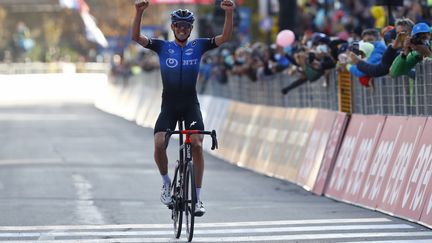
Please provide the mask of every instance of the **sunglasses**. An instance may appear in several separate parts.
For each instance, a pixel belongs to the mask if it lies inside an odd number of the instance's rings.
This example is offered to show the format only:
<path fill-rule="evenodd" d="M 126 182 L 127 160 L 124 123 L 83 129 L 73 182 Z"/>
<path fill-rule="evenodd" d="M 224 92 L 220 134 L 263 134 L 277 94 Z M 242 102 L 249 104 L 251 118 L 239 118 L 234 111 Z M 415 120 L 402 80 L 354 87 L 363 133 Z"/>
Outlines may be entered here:
<path fill-rule="evenodd" d="M 192 24 L 188 22 L 182 21 L 174 23 L 174 26 L 177 28 L 191 29 L 192 28 Z"/>

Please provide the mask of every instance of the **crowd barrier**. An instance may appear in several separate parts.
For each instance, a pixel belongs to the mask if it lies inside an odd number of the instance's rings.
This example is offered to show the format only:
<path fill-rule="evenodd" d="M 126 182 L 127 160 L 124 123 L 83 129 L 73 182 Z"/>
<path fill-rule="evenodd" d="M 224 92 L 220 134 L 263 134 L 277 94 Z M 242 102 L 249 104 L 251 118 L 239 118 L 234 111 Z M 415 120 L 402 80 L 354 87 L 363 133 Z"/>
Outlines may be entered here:
<path fill-rule="evenodd" d="M 432 118 L 423 117 L 369 115 L 355 114 L 351 116 L 341 112 L 314 108 L 291 108 L 251 104 L 220 97 L 201 95 L 200 102 L 206 129 L 217 129 L 220 149 L 209 152 L 236 165 L 295 183 L 314 193 L 400 217 L 432 228 Z M 108 83 L 103 97 L 96 102 L 96 106 L 105 111 L 118 115 L 147 127 L 153 127 L 159 113 L 161 100 L 161 87 L 158 74 L 150 73 L 141 80 L 130 80 L 127 85 Z M 209 140 L 205 140 L 204 148 L 209 149 Z"/>
<path fill-rule="evenodd" d="M 246 76 L 230 76 L 226 82 L 220 82 L 215 78 L 199 83 L 199 89 L 204 94 L 227 98 L 248 103 L 269 105 L 274 106 L 303 108 L 312 107 L 337 111 L 343 110 L 349 113 L 390 115 L 410 115 L 417 116 L 432 115 L 432 84 L 428 81 L 432 80 L 432 61 L 424 61 L 416 66 L 415 79 L 407 76 L 402 76 L 395 78 L 387 76 L 372 79 L 372 87 L 367 88 L 361 85 L 357 78 L 353 77 L 348 73 L 339 72 L 331 70 L 327 80 L 323 77 L 313 82 L 306 82 L 285 95 L 281 94 L 281 89 L 294 81 L 296 77 L 281 73 L 263 77 L 259 80 L 253 82 Z"/>

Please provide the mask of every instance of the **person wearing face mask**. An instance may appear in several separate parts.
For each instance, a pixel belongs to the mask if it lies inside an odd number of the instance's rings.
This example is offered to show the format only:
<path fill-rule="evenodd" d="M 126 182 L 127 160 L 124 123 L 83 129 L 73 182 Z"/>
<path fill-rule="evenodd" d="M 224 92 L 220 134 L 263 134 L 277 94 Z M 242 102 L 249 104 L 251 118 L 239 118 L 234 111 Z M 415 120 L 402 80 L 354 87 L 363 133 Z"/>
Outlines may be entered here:
<path fill-rule="evenodd" d="M 271 62 L 273 63 L 272 73 L 277 73 L 281 72 L 287 68 L 289 67 L 290 63 L 288 59 L 282 46 L 279 46 L 275 44 L 274 45 L 272 48 Z"/>
<path fill-rule="evenodd" d="M 189 41 L 195 18 L 194 14 L 186 9 L 179 9 L 171 12 L 171 29 L 174 34 L 175 40 L 169 41 L 148 37 L 140 33 L 142 15 L 149 5 L 149 0 L 135 0 L 136 12 L 132 28 L 132 39 L 140 45 L 157 53 L 159 58 L 163 89 L 161 111 L 155 125 L 154 132 L 154 142 L 155 146 L 154 158 L 162 178 L 161 202 L 166 205 L 171 205 L 172 201 L 170 188 L 171 180 L 168 174 L 168 160 L 165 145 L 165 136 L 167 129 L 174 130 L 179 119 L 183 118 L 185 122 L 185 129 L 192 130 L 205 130 L 197 96 L 196 86 L 201 57 L 207 51 L 215 48 L 230 40 L 233 28 L 233 14 L 236 4 L 231 0 L 223 0 L 219 6 L 225 11 L 225 22 L 222 34 L 211 38 L 200 38 Z M 195 176 L 197 202 L 195 209 L 195 216 L 202 216 L 206 212 L 200 197 L 204 166 L 204 161 L 202 149 L 203 135 L 191 135 L 192 153 Z"/>
<path fill-rule="evenodd" d="M 328 82 L 328 78 L 327 76 L 328 70 L 332 69 L 336 67 L 336 62 L 332 54 L 333 50 L 330 39 L 326 35 L 320 34 L 319 38 L 317 38 L 314 44 L 315 46 L 314 50 L 310 52 L 306 53 L 300 53 L 295 55 L 297 59 L 295 63 L 299 65 L 301 69 L 300 77 L 292 82 L 287 86 L 281 89 L 282 94 L 286 94 L 290 91 L 307 82 L 308 81 L 313 82 L 318 80 L 325 75 L 326 81 L 322 84 L 327 86 Z"/>
<path fill-rule="evenodd" d="M 353 75 L 359 78 L 359 80 L 360 84 L 366 87 L 370 87 L 370 78 L 372 77 L 367 76 L 358 70 L 355 64 L 358 60 L 361 60 L 369 62 L 371 58 L 371 54 L 373 53 L 374 49 L 374 45 L 368 42 L 361 41 L 358 43 L 359 49 L 359 55 L 356 54 L 354 50 L 349 52 L 348 57 L 349 55 L 347 69 Z"/>
<path fill-rule="evenodd" d="M 370 64 L 378 64 L 382 59 L 382 57 L 387 47 L 384 43 L 380 38 L 380 34 L 378 30 L 374 29 L 367 29 L 362 32 L 362 41 L 359 43 L 368 43 L 372 44 L 373 48 L 371 53 L 367 55 L 369 57 L 365 61 Z M 351 63 L 346 68 L 354 75 L 358 77 L 369 76 L 357 68 L 357 63 L 360 59 L 355 57 L 355 53 L 349 53 Z M 366 45 L 365 48 L 369 48 Z"/>
<path fill-rule="evenodd" d="M 365 75 L 373 77 L 379 77 L 387 75 L 391 66 L 393 62 L 400 52 L 403 45 L 404 40 L 411 31 L 414 24 L 410 19 L 406 18 L 396 19 L 395 27 L 383 33 L 384 38 L 388 44 L 387 48 L 382 57 L 380 62 L 376 64 L 366 62 L 358 58 L 354 55 L 350 56 L 353 61 L 357 66 L 358 70 L 364 73 Z"/>
<path fill-rule="evenodd" d="M 430 31 L 430 26 L 425 23 L 418 23 L 412 28 L 411 35 L 405 38 L 403 48 L 401 53 L 396 58 L 392 64 L 390 68 L 390 75 L 394 77 L 411 74 L 414 71 L 412 71 L 416 64 L 426 59 L 432 59 L 432 54 L 430 42 L 431 35 Z"/>

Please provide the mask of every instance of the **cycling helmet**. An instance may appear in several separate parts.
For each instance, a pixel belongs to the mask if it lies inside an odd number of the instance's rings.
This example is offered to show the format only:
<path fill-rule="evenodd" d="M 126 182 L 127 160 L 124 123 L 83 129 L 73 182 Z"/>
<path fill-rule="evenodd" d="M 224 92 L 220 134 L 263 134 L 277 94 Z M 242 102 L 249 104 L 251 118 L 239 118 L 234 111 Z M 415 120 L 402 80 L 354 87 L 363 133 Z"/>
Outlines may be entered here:
<path fill-rule="evenodd" d="M 411 35 L 412 37 L 419 33 L 430 33 L 430 28 L 428 24 L 424 23 L 417 23 L 419 24 L 415 24 L 412 29 Z"/>
<path fill-rule="evenodd" d="M 185 21 L 190 23 L 193 24 L 195 19 L 194 18 L 194 13 L 187 9 L 180 9 L 173 11 L 171 14 L 171 22 L 173 23 L 181 21 Z"/>

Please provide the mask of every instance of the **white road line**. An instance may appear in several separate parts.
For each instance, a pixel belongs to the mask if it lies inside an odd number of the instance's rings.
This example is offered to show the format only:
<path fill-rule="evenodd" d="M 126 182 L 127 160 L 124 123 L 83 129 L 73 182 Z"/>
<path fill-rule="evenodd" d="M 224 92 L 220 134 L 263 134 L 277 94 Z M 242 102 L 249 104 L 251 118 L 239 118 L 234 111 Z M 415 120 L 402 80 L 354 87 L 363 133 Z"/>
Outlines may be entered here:
<path fill-rule="evenodd" d="M 325 240 L 334 239 L 336 240 L 354 238 L 361 238 L 365 239 L 369 238 L 400 237 L 410 237 L 411 239 L 414 237 L 432 237 L 432 232 L 406 232 L 404 233 L 391 232 L 387 233 L 348 233 L 326 234 L 312 234 L 290 235 L 264 236 L 252 236 L 230 237 L 194 237 L 193 242 L 236 242 L 269 241 L 305 240 Z M 54 240 L 48 240 L 36 241 L 39 243 L 102 243 L 110 243 L 114 242 L 119 243 L 136 243 L 159 242 L 183 242 L 185 239 L 161 238 L 117 238 L 115 239 L 78 239 L 68 240 L 64 239 Z M 6 241 L 9 243 L 25 243 L 34 242 L 34 240 L 23 240 L 19 241 Z"/>
<path fill-rule="evenodd" d="M 323 231 L 339 231 L 362 230 L 368 230 L 411 229 L 415 227 L 405 224 L 390 224 L 386 225 L 352 225 L 330 226 L 318 226 L 296 227 L 266 228 L 250 228 L 228 229 L 206 230 L 196 230 L 195 235 L 224 234 L 270 233 L 295 232 L 299 232 L 314 231 L 318 232 Z M 159 231 L 147 231 L 101 232 L 44 232 L 32 232 L 0 233 L 0 238 L 23 237 L 60 237 L 105 236 L 146 236 L 169 235 L 174 231 L 161 230 Z"/>
<path fill-rule="evenodd" d="M 92 192 L 91 193 L 92 186 L 89 181 L 85 179 L 82 175 L 78 174 L 73 175 L 74 187 L 75 185 L 77 195 L 80 200 L 77 202 L 75 210 L 80 222 L 83 223 L 87 223 L 91 222 L 97 224 L 104 224 L 103 216 L 98 209 L 94 204 Z"/>
<path fill-rule="evenodd" d="M 25 159 L 1 159 L 0 162 L 0 166 L 7 165 L 17 165 L 36 164 L 59 164 L 64 162 L 59 158 L 27 158 Z"/>
<path fill-rule="evenodd" d="M 195 224 L 195 228 L 207 228 L 230 227 L 253 226 L 261 226 L 284 225 L 299 225 L 306 224 L 304 225 L 317 224 L 333 224 L 356 223 L 374 223 L 391 222 L 391 220 L 386 218 L 359 218 L 355 219 L 324 219 L 302 220 L 292 220 L 270 221 L 260 221 L 238 222 L 212 223 L 201 223 Z M 41 226 L 1 226 L 0 231 L 30 231 L 53 230 L 81 230 L 104 229 L 144 229 L 167 228 L 172 228 L 172 224 L 123 224 L 121 225 L 63 225 Z"/>

